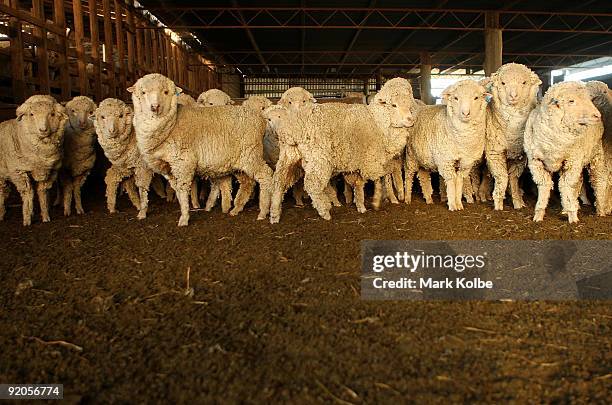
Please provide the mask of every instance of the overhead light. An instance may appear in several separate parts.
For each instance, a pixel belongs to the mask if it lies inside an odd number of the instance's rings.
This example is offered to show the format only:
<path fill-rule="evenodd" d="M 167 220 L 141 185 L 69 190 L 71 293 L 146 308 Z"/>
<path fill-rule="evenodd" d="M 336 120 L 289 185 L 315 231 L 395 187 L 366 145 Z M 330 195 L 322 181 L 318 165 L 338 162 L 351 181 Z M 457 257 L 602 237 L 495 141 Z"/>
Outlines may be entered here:
<path fill-rule="evenodd" d="M 564 81 L 580 81 L 607 75 L 612 74 L 612 64 L 597 68 L 589 69 L 574 73 L 570 73 L 565 76 Z"/>

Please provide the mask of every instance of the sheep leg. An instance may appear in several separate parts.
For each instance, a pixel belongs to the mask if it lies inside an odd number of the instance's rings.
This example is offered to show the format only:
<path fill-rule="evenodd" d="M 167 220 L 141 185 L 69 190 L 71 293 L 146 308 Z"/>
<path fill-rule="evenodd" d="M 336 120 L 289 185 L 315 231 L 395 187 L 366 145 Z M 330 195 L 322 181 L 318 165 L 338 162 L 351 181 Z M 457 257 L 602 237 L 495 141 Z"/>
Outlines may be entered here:
<path fill-rule="evenodd" d="M 480 176 L 481 166 L 479 165 L 475 165 L 470 172 L 469 178 L 472 190 L 472 194 L 475 200 L 476 201 L 480 201 L 479 194 L 478 192 L 480 188 L 481 181 Z"/>
<path fill-rule="evenodd" d="M 533 221 L 540 222 L 543 220 L 553 186 L 552 176 L 546 169 L 541 161 L 536 159 L 531 159 L 528 164 L 532 177 L 538 188 L 538 198 L 536 203 Z"/>
<path fill-rule="evenodd" d="M 84 214 L 84 210 L 82 206 L 81 195 L 81 189 L 89 173 L 88 171 L 84 174 L 76 177 L 73 184 L 73 190 L 74 194 L 76 211 L 78 215 Z"/>
<path fill-rule="evenodd" d="M 127 193 L 130 200 L 136 209 L 139 210 L 141 209 L 141 202 L 137 191 L 136 188 L 134 177 L 131 177 L 126 180 L 125 181 L 123 185 L 125 190 Z"/>
<path fill-rule="evenodd" d="M 494 189 L 493 194 L 494 210 L 503 210 L 503 202 L 508 184 L 508 171 L 506 159 L 503 155 L 490 153 L 486 157 L 487 161 L 487 165 L 494 179 Z"/>
<path fill-rule="evenodd" d="M 426 204 L 433 204 L 432 193 L 433 195 L 433 189 L 431 183 L 431 177 L 429 172 L 420 168 L 417 173 L 417 177 L 422 191 L 423 197 L 425 198 Z"/>
<path fill-rule="evenodd" d="M 176 194 L 179 202 L 181 213 L 178 224 L 178 227 L 187 226 L 189 222 L 190 212 L 189 214 L 190 200 L 190 190 L 192 181 L 187 181 L 177 182 Z"/>
<path fill-rule="evenodd" d="M 153 179 L 153 174 L 150 170 L 143 168 L 139 168 L 141 169 L 136 169 L 134 179 L 139 192 L 140 200 L 139 212 L 137 216 L 138 219 L 141 220 L 146 218 L 148 209 L 148 194 L 152 179 Z"/>
<path fill-rule="evenodd" d="M 169 202 L 169 203 L 174 201 L 175 197 L 175 192 L 170 182 L 169 181 L 166 185 L 166 192 L 165 190 L 166 197 L 166 201 Z"/>
<path fill-rule="evenodd" d="M 337 194 L 337 189 L 335 185 L 330 180 L 330 182 L 326 188 L 325 191 L 327 193 L 330 200 L 333 206 L 338 207 L 342 206 L 342 205 L 338 199 Z"/>
<path fill-rule="evenodd" d="M 294 199 L 296 208 L 297 207 L 303 207 L 304 205 L 303 200 L 304 190 L 303 181 L 301 180 L 292 186 L 292 195 Z M 345 184 L 345 189 L 349 186 Z"/>
<path fill-rule="evenodd" d="M 588 197 L 586 185 L 584 183 L 582 177 L 581 180 L 581 185 L 579 195 L 579 199 L 582 204 L 586 206 L 590 206 L 592 204 L 591 203 Z"/>
<path fill-rule="evenodd" d="M 53 186 L 53 181 L 41 181 L 37 183 L 37 194 L 39 202 L 41 213 L 41 218 L 42 222 L 50 222 L 49 207 L 48 205 L 49 201 L 48 194 L 48 190 Z"/>
<path fill-rule="evenodd" d="M 331 219 L 330 211 L 331 207 L 330 195 L 327 190 L 331 176 L 331 169 L 324 168 L 319 165 L 310 164 L 303 168 L 305 169 L 304 186 L 306 191 L 310 196 L 312 201 L 312 205 L 323 219 L 327 220 Z"/>
<path fill-rule="evenodd" d="M 462 199 L 465 188 L 465 183 L 464 179 L 469 176 L 469 171 L 457 171 L 455 178 L 455 205 L 457 210 L 463 210 L 464 208 L 462 203 Z"/>
<path fill-rule="evenodd" d="M 439 174 L 439 191 L 441 202 L 447 202 L 448 200 L 447 191 L 447 185 L 443 177 Z"/>
<path fill-rule="evenodd" d="M 59 206 L 62 200 L 62 195 L 60 183 L 58 180 L 56 183 L 56 192 L 55 199 L 53 203 L 53 206 Z"/>
<path fill-rule="evenodd" d="M 350 205 L 354 202 L 353 199 L 353 190 L 351 185 L 345 182 L 344 187 L 343 193 L 345 201 L 348 207 Z"/>
<path fill-rule="evenodd" d="M 405 170 L 404 186 L 405 192 L 405 198 L 404 200 L 406 204 L 411 204 L 411 199 L 413 184 L 413 180 L 415 175 L 418 171 L 419 167 L 417 162 L 407 151 L 406 155 Z"/>
<path fill-rule="evenodd" d="M 14 184 L 22 199 L 22 209 L 23 225 L 27 226 L 31 225 L 33 213 L 34 197 L 34 191 L 33 191 L 30 179 L 26 173 L 22 173 L 11 178 L 12 183 Z"/>
<path fill-rule="evenodd" d="M 402 165 L 400 160 L 395 160 L 393 166 L 393 170 L 391 174 L 394 187 L 396 191 L 397 195 L 397 199 L 400 201 L 404 201 L 405 197 L 403 180 L 402 173 Z"/>
<path fill-rule="evenodd" d="M 220 194 L 220 190 L 219 179 L 211 179 L 210 181 L 211 187 L 209 195 L 205 206 L 205 210 L 209 213 L 216 204 L 217 199 L 218 199 Z"/>
<path fill-rule="evenodd" d="M 559 190 L 561 197 L 562 208 L 567 214 L 569 223 L 574 223 L 578 222 L 578 196 L 576 192 L 578 189 L 580 178 L 582 174 L 582 168 L 568 165 L 567 160 L 559 179 Z"/>
<path fill-rule="evenodd" d="M 252 174 L 252 176 L 259 185 L 259 213 L 257 219 L 262 220 L 266 218 L 270 212 L 272 188 L 273 186 L 273 171 L 262 158 L 258 166 Z M 244 173 L 248 175 L 248 171 Z"/>
<path fill-rule="evenodd" d="M 120 178 L 116 173 L 111 167 L 107 172 L 105 178 L 106 188 L 107 208 L 111 214 L 115 213 L 117 212 L 116 207 L 117 188 L 118 188 L 120 182 Z"/>
<path fill-rule="evenodd" d="M 359 174 L 355 173 L 350 173 L 344 175 L 345 182 L 349 184 L 353 188 L 354 192 L 354 201 L 356 206 L 359 213 L 366 213 L 365 201 L 364 188 L 365 182 Z"/>
<path fill-rule="evenodd" d="M 612 207 L 612 195 L 607 195 L 612 192 L 612 185 L 607 183 L 612 178 L 609 174 L 610 168 L 607 166 L 611 163 L 605 161 L 603 153 L 598 153 L 590 163 L 588 167 L 590 180 L 594 190 L 596 202 L 596 211 L 598 216 L 605 216 Z"/>
<path fill-rule="evenodd" d="M 470 204 L 474 203 L 474 193 L 471 180 L 470 174 L 471 170 L 465 173 L 462 178 L 463 185 L 462 188 L 462 192 L 463 196 L 468 204 Z"/>
<path fill-rule="evenodd" d="M 219 179 L 219 186 L 221 194 L 221 204 L 223 213 L 227 213 L 230 211 L 232 203 L 232 176 L 224 176 Z M 250 192 L 247 196 L 246 201 L 250 196 Z"/>
<path fill-rule="evenodd" d="M 151 183 L 151 187 L 152 187 L 154 192 L 161 198 L 166 198 L 166 194 L 165 189 L 160 177 L 155 175 L 152 179 Z"/>
<path fill-rule="evenodd" d="M 272 187 L 272 191 L 270 211 L 270 223 L 274 224 L 279 222 L 281 214 L 283 197 L 286 190 L 287 185 L 291 173 L 290 172 L 295 164 L 297 164 L 297 160 L 293 159 L 287 151 L 283 148 L 280 153 L 273 176 Z"/>
<path fill-rule="evenodd" d="M 456 193 L 459 192 L 459 200 L 461 195 L 462 189 L 457 190 L 457 173 L 454 166 L 454 162 L 450 162 L 446 167 L 439 167 L 440 174 L 443 178 L 446 186 L 447 198 L 447 204 L 450 211 L 455 211 L 461 208 L 457 208 L 457 197 Z"/>
<path fill-rule="evenodd" d="M 71 209 L 73 193 L 73 183 L 71 178 L 65 175 L 61 179 L 61 184 L 63 196 L 64 216 L 71 216 Z"/>
<path fill-rule="evenodd" d="M 238 191 L 234 200 L 234 208 L 230 211 L 230 215 L 233 216 L 237 215 L 243 210 L 251 195 L 255 187 L 256 183 L 254 180 L 247 176 L 242 173 L 237 173 L 236 176 L 240 184 Z"/>
<path fill-rule="evenodd" d="M 372 204 L 374 210 L 379 210 L 381 205 L 383 190 L 382 180 L 379 178 L 374 181 L 374 193 L 373 197 Z"/>
<path fill-rule="evenodd" d="M 389 201 L 393 204 L 398 204 L 399 202 L 397 198 L 393 189 L 392 178 L 392 174 L 388 174 L 384 176 L 384 185 L 385 197 L 389 199 Z"/>
<path fill-rule="evenodd" d="M 0 220 L 1 222 L 4 218 L 6 211 L 5 204 L 5 200 L 8 193 L 8 190 L 6 186 L 6 182 L 4 179 L 0 179 Z"/>
<path fill-rule="evenodd" d="M 510 162 L 508 171 L 509 175 L 509 182 L 510 188 L 513 204 L 514 209 L 520 209 L 526 206 L 523 199 L 523 192 L 519 184 L 519 179 L 522 174 L 524 170 L 524 165 L 523 161 L 514 161 Z"/>
<path fill-rule="evenodd" d="M 197 179 L 198 178 L 194 177 L 191 187 L 190 194 L 191 203 L 193 208 L 195 209 L 199 209 L 200 207 L 198 191 L 198 184 Z"/>

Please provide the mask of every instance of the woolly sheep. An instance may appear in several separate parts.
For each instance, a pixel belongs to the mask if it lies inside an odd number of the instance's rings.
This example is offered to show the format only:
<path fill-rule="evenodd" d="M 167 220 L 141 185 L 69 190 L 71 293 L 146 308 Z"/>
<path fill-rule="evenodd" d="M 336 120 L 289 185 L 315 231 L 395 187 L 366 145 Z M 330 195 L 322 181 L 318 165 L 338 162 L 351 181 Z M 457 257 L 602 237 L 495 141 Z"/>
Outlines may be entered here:
<path fill-rule="evenodd" d="M 223 177 L 210 179 L 211 185 L 210 192 L 205 205 L 205 211 L 211 211 L 214 207 L 220 195 L 221 195 L 222 212 L 225 213 L 229 212 L 232 204 L 232 180 L 231 176 L 221 176 Z M 217 89 L 210 89 L 200 94 L 198 98 L 197 105 L 201 107 L 206 107 L 228 105 L 234 104 L 229 95 L 222 91 Z M 194 194 L 197 196 L 197 189 L 193 188 L 198 186 L 195 180 L 192 189 L 192 201 Z M 242 210 L 238 211 L 234 213 L 236 214 Z M 197 205 L 194 202 L 194 207 Z"/>
<path fill-rule="evenodd" d="M 31 97 L 16 109 L 16 118 L 0 123 L 0 220 L 4 219 L 5 209 L 5 199 L 8 191 L 7 182 L 9 181 L 14 184 L 23 201 L 22 209 L 23 225 L 28 227 L 32 222 L 34 195 L 31 179 L 36 182 L 36 190 L 40 205 L 42 222 L 50 221 L 48 206 L 48 191 L 57 177 L 57 171 L 61 165 L 62 155 L 62 146 L 65 124 L 68 119 L 65 108 L 61 105 L 51 96 L 37 95 Z"/>
<path fill-rule="evenodd" d="M 213 106 L 230 105 L 234 104 L 234 102 L 229 95 L 221 90 L 217 89 L 210 89 L 200 94 L 197 100 L 197 104 L 202 107 L 207 106 Z"/>
<path fill-rule="evenodd" d="M 604 211 L 608 214 L 612 213 L 612 92 L 605 83 L 598 81 L 591 81 L 586 84 L 594 104 L 602 115 L 602 119 L 604 127 L 603 146 L 605 160 L 608 173 L 607 180 L 607 195 L 606 199 L 607 203 Z"/>
<path fill-rule="evenodd" d="M 286 187 L 291 185 L 288 179 L 292 167 L 301 162 L 305 173 L 304 186 L 311 198 L 313 205 L 323 219 L 330 219 L 330 200 L 325 189 L 332 175 L 340 173 L 345 174 L 345 180 L 355 187 L 357 204 L 363 206 L 363 195 L 358 191 L 363 189 L 363 182 L 372 179 L 375 183 L 374 208 L 378 207 L 382 193 L 382 185 L 380 178 L 389 172 L 387 166 L 391 160 L 401 152 L 406 142 L 405 133 L 398 137 L 396 132 L 389 131 L 390 128 L 403 128 L 411 126 L 413 122 L 411 111 L 414 103 L 408 81 L 404 92 L 380 90 L 373 105 L 330 103 L 291 112 L 290 108 L 278 108 L 269 112 L 268 119 L 279 135 L 280 155 L 274 177 L 274 189 L 270 217 L 271 223 L 276 223 L 280 218 L 282 196 Z"/>
<path fill-rule="evenodd" d="M 418 115 L 406 149 L 405 201 L 410 204 L 413 178 L 420 168 L 439 172 L 446 184 L 449 211 L 464 209 L 461 200 L 464 182 L 476 162 L 481 159 L 484 150 L 485 136 L 486 98 L 489 94 L 483 86 L 472 80 L 461 80 L 445 89 L 442 94 L 443 105 L 422 107 Z M 431 199 L 431 186 L 424 193 Z"/>
<path fill-rule="evenodd" d="M 488 168 L 494 180 L 493 202 L 495 210 L 503 210 L 503 202 L 509 182 L 514 209 L 519 209 L 525 207 L 518 181 L 526 165 L 525 157 L 523 149 L 523 138 L 526 122 L 530 112 L 535 106 L 537 102 L 537 94 L 541 81 L 537 75 L 524 65 L 513 63 L 502 65 L 491 77 L 489 87 L 492 97 L 487 113 L 485 155 Z"/>
<path fill-rule="evenodd" d="M 117 189 L 123 180 L 127 178 L 126 189 L 133 204 L 139 211 L 137 218 L 142 219 L 146 218 L 148 206 L 148 192 L 153 175 L 152 170 L 147 167 L 139 152 L 132 124 L 133 110 L 122 101 L 114 98 L 104 99 L 95 111 L 93 120 L 99 143 L 112 165 L 107 171 L 105 178 L 106 187 L 107 207 L 110 213 L 116 213 L 116 201 Z M 138 195 L 135 191 L 134 187 L 138 187 Z"/>
<path fill-rule="evenodd" d="M 178 103 L 179 105 L 192 106 L 196 106 L 197 104 L 196 100 L 191 96 L 187 94 L 183 93 L 181 93 L 178 98 Z"/>
<path fill-rule="evenodd" d="M 528 165 L 534 181 L 538 188 L 538 197 L 533 220 L 538 222 L 543 220 L 553 184 L 552 173 L 560 171 L 559 184 L 562 207 L 567 214 L 570 223 L 578 222 L 578 199 L 579 183 L 583 168 L 588 166 L 597 201 L 597 211 L 599 215 L 604 215 L 603 203 L 606 191 L 607 177 L 602 145 L 603 125 L 601 119 L 601 114 L 593 104 L 585 84 L 578 82 L 563 82 L 554 85 L 548 89 L 543 99 L 530 114 L 526 126 L 524 138 L 524 147 L 528 160 Z"/>
<path fill-rule="evenodd" d="M 95 111 L 96 105 L 89 97 L 79 96 L 74 98 L 65 105 L 69 119 L 64 134 L 64 154 L 61 168 L 59 174 L 59 179 L 63 197 L 64 215 L 68 217 L 71 213 L 72 198 L 74 195 L 75 206 L 77 214 L 84 214 L 81 199 L 81 189 L 90 172 L 94 165 L 96 156 L 94 147 L 96 138 L 94 124 L 89 118 Z"/>
<path fill-rule="evenodd" d="M 258 219 L 264 219 L 269 212 L 272 171 L 263 160 L 263 137 L 266 125 L 265 121 L 261 115 L 245 107 L 225 106 L 202 108 L 177 107 L 177 97 L 182 91 L 171 79 L 159 74 L 147 74 L 127 90 L 131 92 L 135 111 L 134 122 L 138 147 L 147 165 L 155 172 L 162 174 L 169 180 L 177 194 L 181 210 L 178 226 L 187 226 L 189 219 L 189 193 L 195 174 L 212 177 L 228 175 L 239 171 L 256 180 L 260 185 L 259 206 L 260 210 Z M 237 199 L 245 197 L 237 195 Z"/>

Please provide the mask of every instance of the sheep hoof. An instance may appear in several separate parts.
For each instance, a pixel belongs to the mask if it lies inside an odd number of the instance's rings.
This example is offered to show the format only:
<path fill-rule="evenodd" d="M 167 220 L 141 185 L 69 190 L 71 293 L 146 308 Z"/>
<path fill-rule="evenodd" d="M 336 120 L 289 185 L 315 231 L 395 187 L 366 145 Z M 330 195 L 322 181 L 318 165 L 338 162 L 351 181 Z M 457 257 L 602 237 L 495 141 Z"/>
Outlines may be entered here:
<path fill-rule="evenodd" d="M 280 217 L 281 216 L 277 216 L 271 215 L 270 218 L 270 222 L 271 224 L 275 224 L 279 223 Z"/>
<path fill-rule="evenodd" d="M 534 215 L 533 220 L 535 222 L 539 222 L 543 221 L 544 215 L 544 210 L 536 210 Z"/>
<path fill-rule="evenodd" d="M 83 209 L 81 208 L 76 208 L 76 211 L 77 215 L 83 215 L 85 213 Z"/>
<path fill-rule="evenodd" d="M 326 214 L 321 215 L 321 219 L 322 217 L 323 219 L 328 221 L 331 220 L 331 215 L 328 213 L 324 213 Z"/>
<path fill-rule="evenodd" d="M 575 223 L 579 222 L 578 217 L 578 215 L 576 211 L 571 211 L 573 212 L 568 212 L 568 219 L 569 223 Z"/>
<path fill-rule="evenodd" d="M 31 220 L 29 219 L 24 219 L 23 222 L 23 226 L 30 226 L 31 224 Z"/>
<path fill-rule="evenodd" d="M 146 214 L 147 216 L 146 212 L 139 212 L 137 216 L 137 219 L 141 220 L 146 219 Z"/>
<path fill-rule="evenodd" d="M 43 218 L 42 216 L 42 221 L 43 223 L 47 223 L 50 222 L 50 217 L 48 216 L 44 216 Z"/>
<path fill-rule="evenodd" d="M 521 209 L 525 207 L 526 207 L 526 205 L 522 199 L 516 199 L 518 200 L 514 200 L 513 203 L 514 209 Z"/>
<path fill-rule="evenodd" d="M 241 211 L 241 209 L 233 208 L 235 209 L 232 209 L 229 213 L 230 216 L 237 216 Z"/>
<path fill-rule="evenodd" d="M 302 208 L 304 207 L 304 203 L 302 202 L 296 202 L 294 206 L 297 208 Z"/>
<path fill-rule="evenodd" d="M 71 215 L 71 211 L 69 208 L 68 210 L 64 210 L 64 216 L 66 216 L 66 217 Z"/>
<path fill-rule="evenodd" d="M 267 215 L 264 213 L 260 213 L 257 218 L 258 222 L 260 220 L 265 220 Z"/>
<path fill-rule="evenodd" d="M 335 207 L 340 207 L 343 205 L 338 201 L 333 201 L 332 204 Z"/>
<path fill-rule="evenodd" d="M 368 210 L 364 207 L 359 207 L 358 206 L 357 211 L 362 214 L 366 212 Z"/>
<path fill-rule="evenodd" d="M 475 201 L 473 197 L 466 197 L 466 203 L 471 204 L 473 204 Z"/>

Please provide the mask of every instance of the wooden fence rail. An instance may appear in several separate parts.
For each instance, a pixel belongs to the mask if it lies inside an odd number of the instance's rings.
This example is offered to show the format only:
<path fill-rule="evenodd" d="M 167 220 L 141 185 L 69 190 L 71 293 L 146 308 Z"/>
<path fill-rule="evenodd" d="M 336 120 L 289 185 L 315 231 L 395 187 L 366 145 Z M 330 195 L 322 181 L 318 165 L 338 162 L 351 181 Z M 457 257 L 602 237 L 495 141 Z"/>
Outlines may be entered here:
<path fill-rule="evenodd" d="M 126 88 L 143 75 L 155 72 L 161 73 L 169 77 L 187 93 L 196 96 L 204 90 L 221 86 L 221 77 L 216 68 L 181 41 L 175 42 L 166 29 L 141 29 L 159 26 L 144 11 L 134 8 L 134 0 L 29 0 L 0 0 L 0 103 L 19 104 L 32 94 L 51 94 L 63 102 L 76 95 L 86 95 L 98 102 L 107 97 L 129 98 Z"/>

